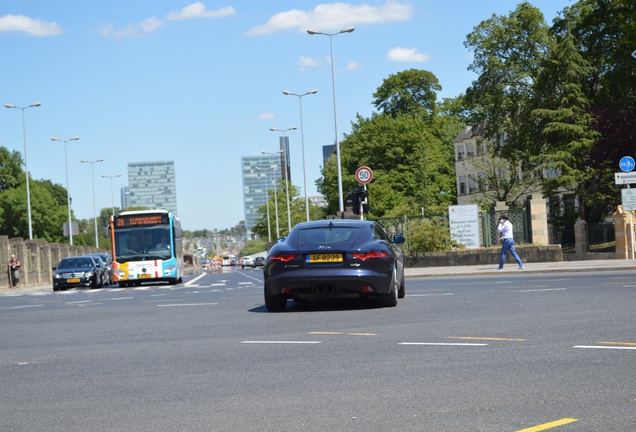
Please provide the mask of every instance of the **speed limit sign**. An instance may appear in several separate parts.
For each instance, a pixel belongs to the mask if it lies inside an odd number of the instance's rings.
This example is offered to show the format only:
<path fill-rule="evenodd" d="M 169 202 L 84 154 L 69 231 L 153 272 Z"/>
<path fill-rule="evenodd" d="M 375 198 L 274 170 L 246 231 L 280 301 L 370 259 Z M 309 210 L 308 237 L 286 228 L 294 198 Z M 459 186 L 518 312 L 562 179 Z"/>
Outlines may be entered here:
<path fill-rule="evenodd" d="M 370 182 L 372 180 L 373 174 L 372 170 L 368 167 L 366 166 L 362 166 L 357 169 L 355 175 L 357 181 L 362 184 L 366 184 Z"/>

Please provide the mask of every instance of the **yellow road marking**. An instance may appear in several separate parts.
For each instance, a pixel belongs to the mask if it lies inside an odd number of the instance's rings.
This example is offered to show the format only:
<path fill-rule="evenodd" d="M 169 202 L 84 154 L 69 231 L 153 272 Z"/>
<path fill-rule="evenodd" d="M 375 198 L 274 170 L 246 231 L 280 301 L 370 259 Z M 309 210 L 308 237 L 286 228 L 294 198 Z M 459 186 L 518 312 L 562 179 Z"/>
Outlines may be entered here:
<path fill-rule="evenodd" d="M 506 338 L 486 337 L 448 337 L 449 339 L 453 339 L 474 340 L 479 340 L 498 341 L 525 341 L 528 339 L 516 338 Z"/>
<path fill-rule="evenodd" d="M 517 432 L 534 432 L 543 431 L 574 422 L 578 421 L 578 419 L 570 418 L 564 418 L 559 420 L 528 428 L 516 431 Z"/>
<path fill-rule="evenodd" d="M 607 341 L 609 342 L 598 342 L 598 344 L 611 345 L 619 345 L 632 346 L 636 346 L 636 342 L 611 342 Z"/>

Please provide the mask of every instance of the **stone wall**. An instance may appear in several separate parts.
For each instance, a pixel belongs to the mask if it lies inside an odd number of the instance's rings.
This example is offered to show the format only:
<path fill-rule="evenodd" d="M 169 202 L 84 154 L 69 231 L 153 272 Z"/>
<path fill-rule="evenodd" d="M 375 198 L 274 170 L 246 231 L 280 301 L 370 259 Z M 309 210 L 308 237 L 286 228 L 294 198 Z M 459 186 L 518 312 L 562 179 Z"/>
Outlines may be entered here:
<path fill-rule="evenodd" d="M 424 267 L 464 265 L 488 265 L 497 266 L 499 262 L 500 248 L 491 248 L 467 249 L 446 252 L 433 252 L 412 256 L 405 257 L 405 267 Z M 535 246 L 531 245 L 515 245 L 515 249 L 524 263 L 539 262 L 548 262 L 563 261 L 562 249 L 560 245 Z M 508 254 L 506 260 L 506 264 L 516 264 L 513 258 Z"/>
<path fill-rule="evenodd" d="M 70 256 L 74 256 L 103 251 L 92 247 L 55 243 L 50 243 L 32 240 L 25 240 L 21 238 L 10 238 L 7 236 L 0 236 L 0 258 L 4 263 L 4 271 L 0 272 L 0 288 L 9 288 L 8 262 L 13 253 L 21 263 L 20 274 L 20 286 L 32 286 L 52 284 L 53 267 L 57 265 L 62 258 Z"/>

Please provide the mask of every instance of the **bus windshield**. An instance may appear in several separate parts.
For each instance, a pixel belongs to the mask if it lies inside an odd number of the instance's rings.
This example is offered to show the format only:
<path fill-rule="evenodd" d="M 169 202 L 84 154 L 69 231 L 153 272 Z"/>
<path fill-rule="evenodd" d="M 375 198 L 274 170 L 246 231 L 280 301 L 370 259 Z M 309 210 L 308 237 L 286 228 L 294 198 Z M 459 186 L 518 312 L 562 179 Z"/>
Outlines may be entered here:
<path fill-rule="evenodd" d="M 121 263 L 129 261 L 134 261 L 160 259 L 164 260 L 172 257 L 170 238 L 170 228 L 168 224 L 151 226 L 118 228 L 114 233 L 114 243 L 116 260 Z"/>

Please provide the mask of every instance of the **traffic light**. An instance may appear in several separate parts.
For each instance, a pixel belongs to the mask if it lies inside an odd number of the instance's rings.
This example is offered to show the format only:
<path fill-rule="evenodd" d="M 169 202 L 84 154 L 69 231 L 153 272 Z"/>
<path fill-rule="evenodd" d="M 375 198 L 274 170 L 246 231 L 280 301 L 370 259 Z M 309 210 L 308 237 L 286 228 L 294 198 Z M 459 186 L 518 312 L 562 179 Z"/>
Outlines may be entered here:
<path fill-rule="evenodd" d="M 364 214 L 369 212 L 368 198 L 368 192 L 364 186 L 359 186 L 358 191 L 358 208 L 355 213 L 358 214 L 360 213 L 359 206 L 360 208 L 360 204 L 362 204 L 363 208 L 362 210 Z"/>
<path fill-rule="evenodd" d="M 359 190 L 357 189 L 353 191 L 352 191 L 347 194 L 350 199 L 352 203 L 352 210 L 354 214 L 359 214 L 360 202 L 359 194 Z"/>

